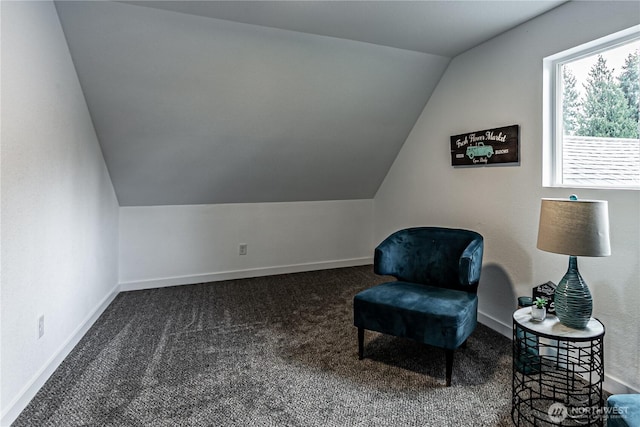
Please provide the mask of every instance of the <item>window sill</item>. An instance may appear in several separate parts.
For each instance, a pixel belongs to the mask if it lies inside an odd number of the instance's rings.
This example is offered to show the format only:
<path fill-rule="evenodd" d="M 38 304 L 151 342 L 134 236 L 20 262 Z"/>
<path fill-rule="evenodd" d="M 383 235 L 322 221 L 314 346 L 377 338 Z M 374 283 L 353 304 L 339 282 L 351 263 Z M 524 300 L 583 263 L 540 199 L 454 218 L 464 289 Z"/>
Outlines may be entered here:
<path fill-rule="evenodd" d="M 593 184 L 589 185 L 571 184 L 546 184 L 542 186 L 545 188 L 558 188 L 575 189 L 598 190 L 625 190 L 640 191 L 640 185 L 636 186 L 637 185 L 621 186 L 623 185 L 600 186 Z"/>

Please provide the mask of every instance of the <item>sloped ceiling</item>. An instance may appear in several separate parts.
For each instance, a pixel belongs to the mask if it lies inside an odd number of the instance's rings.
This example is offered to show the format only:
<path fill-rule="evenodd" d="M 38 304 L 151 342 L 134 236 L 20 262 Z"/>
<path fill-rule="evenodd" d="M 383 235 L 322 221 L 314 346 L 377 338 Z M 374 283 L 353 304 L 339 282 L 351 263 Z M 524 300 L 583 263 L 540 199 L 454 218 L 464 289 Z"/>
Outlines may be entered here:
<path fill-rule="evenodd" d="M 504 2 L 468 2 L 190 2 L 140 2 L 64 1 L 55 2 L 119 202 L 124 206 L 357 199 L 372 198 L 446 67 L 451 57 L 562 2 L 520 2 L 517 11 Z M 487 25 L 478 12 L 501 11 L 500 25 Z M 469 23 L 476 23 L 479 29 L 469 32 Z"/>

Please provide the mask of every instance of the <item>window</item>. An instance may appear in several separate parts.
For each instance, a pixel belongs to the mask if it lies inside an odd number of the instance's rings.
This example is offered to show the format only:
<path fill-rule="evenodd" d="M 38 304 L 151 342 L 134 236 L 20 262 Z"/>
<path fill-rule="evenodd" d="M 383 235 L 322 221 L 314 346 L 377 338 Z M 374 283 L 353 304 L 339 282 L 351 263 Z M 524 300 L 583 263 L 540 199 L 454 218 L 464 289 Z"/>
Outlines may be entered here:
<path fill-rule="evenodd" d="M 543 173 L 545 186 L 640 189 L 640 25 L 630 29 L 560 53 L 544 59 L 544 146 Z"/>

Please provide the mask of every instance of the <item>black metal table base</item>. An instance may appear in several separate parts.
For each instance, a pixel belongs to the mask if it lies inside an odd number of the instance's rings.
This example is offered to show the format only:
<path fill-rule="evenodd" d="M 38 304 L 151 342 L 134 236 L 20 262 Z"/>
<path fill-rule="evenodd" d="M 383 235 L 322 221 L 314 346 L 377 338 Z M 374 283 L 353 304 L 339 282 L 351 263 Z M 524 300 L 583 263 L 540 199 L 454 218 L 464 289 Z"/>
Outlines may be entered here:
<path fill-rule="evenodd" d="M 516 426 L 556 426 L 604 426 L 602 387 L 604 376 L 603 343 L 604 332 L 598 336 L 585 339 L 576 339 L 543 334 L 526 328 L 514 321 L 513 331 L 512 419 Z"/>

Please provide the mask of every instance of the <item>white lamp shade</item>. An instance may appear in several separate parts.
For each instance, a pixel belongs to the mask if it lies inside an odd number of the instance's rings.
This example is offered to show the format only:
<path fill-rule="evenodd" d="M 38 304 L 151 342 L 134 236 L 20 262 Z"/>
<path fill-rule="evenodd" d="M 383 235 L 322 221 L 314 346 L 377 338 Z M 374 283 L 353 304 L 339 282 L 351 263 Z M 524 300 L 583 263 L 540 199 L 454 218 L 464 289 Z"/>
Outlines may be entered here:
<path fill-rule="evenodd" d="M 537 248 L 549 252 L 574 256 L 607 256 L 611 254 L 609 234 L 608 201 L 598 200 L 542 199 L 538 235 Z"/>

